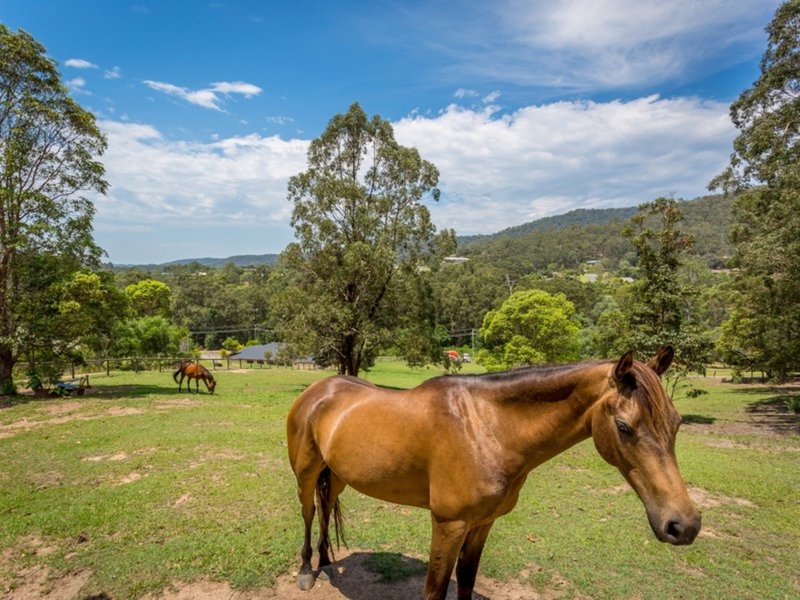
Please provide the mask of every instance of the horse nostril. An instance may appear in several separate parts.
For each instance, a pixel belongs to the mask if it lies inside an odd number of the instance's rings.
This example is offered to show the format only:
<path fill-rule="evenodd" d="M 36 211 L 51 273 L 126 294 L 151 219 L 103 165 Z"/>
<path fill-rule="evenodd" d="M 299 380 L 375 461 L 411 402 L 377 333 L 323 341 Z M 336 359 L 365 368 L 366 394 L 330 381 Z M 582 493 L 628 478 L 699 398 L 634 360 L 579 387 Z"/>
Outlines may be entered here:
<path fill-rule="evenodd" d="M 666 530 L 666 534 L 673 539 L 680 539 L 684 531 L 684 527 L 680 522 L 675 520 L 672 520 L 667 523 Z"/>

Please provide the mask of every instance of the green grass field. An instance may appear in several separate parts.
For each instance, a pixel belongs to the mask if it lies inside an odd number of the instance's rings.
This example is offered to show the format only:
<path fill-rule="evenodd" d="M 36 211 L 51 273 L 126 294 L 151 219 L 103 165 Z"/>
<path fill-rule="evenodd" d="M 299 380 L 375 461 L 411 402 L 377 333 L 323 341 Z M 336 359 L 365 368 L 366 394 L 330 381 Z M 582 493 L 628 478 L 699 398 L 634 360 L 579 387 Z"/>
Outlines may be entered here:
<path fill-rule="evenodd" d="M 176 582 L 225 581 L 237 590 L 268 589 L 278 576 L 297 570 L 302 530 L 293 478 L 286 456 L 284 422 L 291 401 L 308 384 L 330 372 L 257 369 L 219 372 L 216 394 L 178 392 L 168 371 L 91 376 L 93 388 L 85 396 L 68 399 L 32 399 L 0 409 L 0 592 L 13 599 L 26 590 L 40 598 L 62 585 L 64 574 L 81 574 L 73 597 L 127 599 L 155 593 Z M 723 384 L 713 378 L 692 382 L 710 393 L 696 398 L 679 397 L 675 403 L 686 419 L 678 439 L 678 457 L 685 478 L 703 514 L 704 530 L 693 546 L 676 548 L 655 541 L 640 503 L 616 470 L 603 463 L 588 440 L 531 473 L 516 510 L 496 523 L 481 562 L 481 573 L 500 581 L 516 580 L 535 590 L 565 598 L 800 598 L 800 418 L 785 407 L 793 388 Z M 382 503 L 349 490 L 342 494 L 349 546 L 375 553 L 370 562 L 389 579 L 406 576 L 394 553 L 425 560 L 429 542 L 429 513 Z M 434 369 L 411 370 L 394 361 L 382 361 L 365 377 L 380 384 L 406 388 L 439 373 Z"/>

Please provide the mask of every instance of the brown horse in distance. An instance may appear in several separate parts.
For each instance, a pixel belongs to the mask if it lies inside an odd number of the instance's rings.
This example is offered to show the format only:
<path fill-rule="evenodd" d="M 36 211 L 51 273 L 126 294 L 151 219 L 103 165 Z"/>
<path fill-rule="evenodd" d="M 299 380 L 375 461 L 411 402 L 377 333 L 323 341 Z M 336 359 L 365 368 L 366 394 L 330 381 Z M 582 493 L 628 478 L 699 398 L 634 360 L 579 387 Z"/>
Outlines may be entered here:
<path fill-rule="evenodd" d="M 209 391 L 212 395 L 216 386 L 216 381 L 211 373 L 208 369 L 201 365 L 188 360 L 183 360 L 178 369 L 173 375 L 173 379 L 179 386 L 179 392 L 183 381 L 187 377 L 187 391 L 190 391 L 190 383 L 193 378 L 196 382 L 196 392 L 199 393 L 199 383 L 201 379 L 204 383 Z"/>
<path fill-rule="evenodd" d="M 674 444 L 681 418 L 658 379 L 673 361 L 673 349 L 666 347 L 647 363 L 636 361 L 629 352 L 616 362 L 589 362 L 478 375 L 435 377 L 412 389 L 400 391 L 381 388 L 354 377 L 334 376 L 313 384 L 295 400 L 287 420 L 289 459 L 297 480 L 305 532 L 298 586 L 305 590 L 313 586 L 311 531 L 318 497 L 320 515 L 319 572 L 331 576 L 329 522 L 332 513 L 338 540 L 340 521 L 338 496 L 347 485 L 382 500 L 431 510 L 432 538 L 423 598 L 443 600 L 455 565 L 459 600 L 470 600 L 482 551 L 494 520 L 512 510 L 530 470 L 590 436 L 601 456 L 619 470 L 643 502 L 651 528 L 658 539 L 675 545 L 691 544 L 700 530 L 701 517 L 689 496 L 677 464 Z"/>

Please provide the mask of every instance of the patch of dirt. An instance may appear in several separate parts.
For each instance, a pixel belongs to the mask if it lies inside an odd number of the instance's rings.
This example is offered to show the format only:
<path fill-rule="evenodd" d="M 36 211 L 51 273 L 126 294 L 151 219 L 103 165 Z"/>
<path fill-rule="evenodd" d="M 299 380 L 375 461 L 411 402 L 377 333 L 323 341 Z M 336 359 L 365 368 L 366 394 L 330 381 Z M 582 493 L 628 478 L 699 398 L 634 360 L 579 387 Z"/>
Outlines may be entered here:
<path fill-rule="evenodd" d="M 750 447 L 746 444 L 739 442 L 737 442 L 729 438 L 710 437 L 703 442 L 710 447 L 725 449 L 749 449 Z"/>
<path fill-rule="evenodd" d="M 45 407 L 44 412 L 53 416 L 75 411 L 85 406 L 81 402 L 73 401 L 63 402 Z"/>
<path fill-rule="evenodd" d="M 58 425 L 76 421 L 93 420 L 109 416 L 127 416 L 146 413 L 144 410 L 132 407 L 125 407 L 113 406 L 98 414 L 74 413 L 75 405 L 80 403 L 66 402 L 47 407 L 46 412 L 52 418 L 37 420 L 32 420 L 25 418 L 18 421 L 0 425 L 0 439 L 11 437 L 22 431 L 27 431 L 47 425 Z"/>
<path fill-rule="evenodd" d="M 193 469 L 197 468 L 209 462 L 220 460 L 228 460 L 237 461 L 246 459 L 249 455 L 232 449 L 222 449 L 220 450 L 206 452 L 189 463 L 188 468 Z"/>
<path fill-rule="evenodd" d="M 189 502 L 193 499 L 192 495 L 190 493 L 186 493 L 182 495 L 171 504 L 172 507 L 176 507 L 185 504 Z"/>
<path fill-rule="evenodd" d="M 699 538 L 716 539 L 728 539 L 731 537 L 723 533 L 717 531 L 704 523 L 698 535 Z"/>
<path fill-rule="evenodd" d="M 115 406 L 108 408 L 105 412 L 106 415 L 115 416 L 128 416 L 140 414 L 144 414 L 147 412 L 145 410 L 133 407 L 124 407 Z"/>
<path fill-rule="evenodd" d="M 22 561 L 31 556 L 48 556 L 55 553 L 59 550 L 58 546 L 37 536 L 33 535 L 21 539 L 12 547 L 5 550 L 0 557 L 0 590 L 3 600 L 73 600 L 80 597 L 80 591 L 88 581 L 92 572 L 84 569 L 72 572 L 56 572 L 46 565 L 37 565 L 22 567 Z"/>
<path fill-rule="evenodd" d="M 154 406 L 158 409 L 183 408 L 188 408 L 197 407 L 202 405 L 202 401 L 189 398 L 181 398 L 177 399 L 172 399 L 157 401 Z"/>
<path fill-rule="evenodd" d="M 135 482 L 142 478 L 144 476 L 140 473 L 135 471 L 126 475 L 117 481 L 115 485 L 123 485 Z"/>
<path fill-rule="evenodd" d="M 343 550 L 337 553 L 337 572 L 331 581 L 316 580 L 314 587 L 308 591 L 300 591 L 296 584 L 296 573 L 279 577 L 274 587 L 243 591 L 234 590 L 228 583 L 203 581 L 188 583 L 177 583 L 159 593 L 145 596 L 142 600 L 261 600 L 268 599 L 291 600 L 371 600 L 375 599 L 398 600 L 417 600 L 421 597 L 424 584 L 425 563 L 417 559 L 405 557 L 405 562 L 416 564 L 418 573 L 402 580 L 389 583 L 380 582 L 381 576 L 368 568 L 369 552 Z M 563 597 L 568 582 L 556 572 L 549 588 L 538 590 L 517 581 L 502 582 L 479 575 L 473 596 L 476 600 L 553 600 Z M 455 600 L 457 589 L 453 578 L 448 589 L 447 600 Z"/>
<path fill-rule="evenodd" d="M 84 457 L 80 460 L 87 462 L 92 462 L 111 461 L 113 462 L 126 460 L 128 457 L 127 453 L 123 452 L 107 455 L 97 455 Z"/>
<path fill-rule="evenodd" d="M 2 599 L 7 600 L 73 600 L 79 597 L 80 590 L 85 586 L 91 576 L 91 571 L 83 570 L 67 574 L 54 575 L 51 569 L 42 565 L 38 565 L 19 572 L 18 575 L 25 581 L 18 587 L 6 589 Z"/>
<path fill-rule="evenodd" d="M 756 505 L 749 500 L 742 498 L 731 497 L 720 494 L 714 494 L 698 487 L 692 487 L 688 489 L 689 495 L 696 505 L 700 508 L 713 508 L 725 505 L 730 505 L 748 507 L 752 507 Z"/>

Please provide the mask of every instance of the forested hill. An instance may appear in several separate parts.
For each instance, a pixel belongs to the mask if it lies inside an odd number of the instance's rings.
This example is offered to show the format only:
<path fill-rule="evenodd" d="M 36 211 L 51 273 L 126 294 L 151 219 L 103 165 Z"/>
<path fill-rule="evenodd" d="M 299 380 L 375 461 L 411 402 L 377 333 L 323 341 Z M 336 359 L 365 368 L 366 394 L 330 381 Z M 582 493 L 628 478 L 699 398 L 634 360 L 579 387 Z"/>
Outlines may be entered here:
<path fill-rule="evenodd" d="M 458 236 L 459 246 L 464 246 L 489 239 L 501 237 L 520 237 L 535 231 L 542 231 L 556 229 L 564 229 L 575 225 L 605 224 L 617 220 L 627 220 L 637 213 L 637 207 L 626 207 L 622 208 L 586 209 L 576 209 L 563 214 L 546 217 L 505 229 L 497 233 L 467 236 Z"/>
<path fill-rule="evenodd" d="M 260 255 L 236 255 L 225 258 L 213 258 L 209 257 L 201 258 L 193 258 L 181 259 L 159 264 L 115 264 L 114 267 L 123 269 L 128 268 L 137 268 L 146 270 L 150 270 L 172 266 L 178 266 L 196 263 L 206 267 L 215 268 L 221 267 L 228 263 L 232 263 L 239 267 L 243 267 L 263 265 L 273 265 L 277 263 L 279 254 L 262 254 Z"/>
<path fill-rule="evenodd" d="M 638 211 L 637 206 L 624 208 L 580 209 L 511 227 L 494 234 L 457 237 L 459 252 L 467 256 L 480 256 L 485 260 L 513 272 L 523 273 L 541 271 L 550 267 L 560 268 L 574 268 L 586 260 L 604 258 L 615 264 L 632 250 L 629 241 L 621 235 L 622 229 Z M 732 252 L 727 237 L 730 219 L 730 201 L 720 196 L 706 196 L 681 203 L 685 220 L 680 228 L 696 238 L 692 254 L 703 258 L 711 265 L 719 267 Z M 211 268 L 223 267 L 228 262 L 240 267 L 276 264 L 279 254 L 257 255 L 238 255 L 225 258 L 188 258 L 155 265 L 114 265 L 122 269 L 133 267 L 148 270 L 195 263 Z"/>
<path fill-rule="evenodd" d="M 512 273 L 522 274 L 557 269 L 575 268 L 588 260 L 603 259 L 613 268 L 634 251 L 629 241 L 621 232 L 638 211 L 637 207 L 615 209 L 582 209 L 513 227 L 492 235 L 463 237 L 458 238 L 460 253 L 494 265 Z M 695 242 L 690 254 L 703 259 L 709 266 L 721 267 L 732 252 L 727 236 L 730 222 L 730 201 L 718 195 L 714 195 L 680 203 L 685 219 L 679 226 L 682 231 L 693 235 Z"/>

